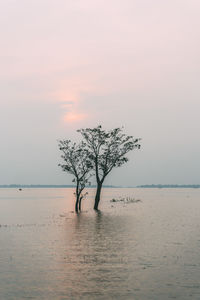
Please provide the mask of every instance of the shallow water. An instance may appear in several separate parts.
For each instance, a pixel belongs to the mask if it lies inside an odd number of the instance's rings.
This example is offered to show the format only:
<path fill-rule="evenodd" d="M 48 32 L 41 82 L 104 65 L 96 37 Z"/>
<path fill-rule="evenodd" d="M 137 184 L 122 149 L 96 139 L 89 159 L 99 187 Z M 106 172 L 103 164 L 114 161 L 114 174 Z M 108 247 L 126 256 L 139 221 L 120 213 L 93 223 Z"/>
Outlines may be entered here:
<path fill-rule="evenodd" d="M 16 189 L 0 189 L 0 299 L 4 300 L 21 299 L 119 299 L 154 300 L 177 299 L 200 299 L 200 220 L 199 216 L 200 206 L 200 189 L 104 189 L 99 213 L 93 212 L 94 189 L 89 189 L 88 199 L 83 201 L 83 210 L 81 214 L 77 215 L 73 213 L 74 208 L 73 189 L 25 189 L 20 192 Z M 110 199 L 120 197 L 129 197 L 142 200 L 140 202 L 124 204 L 123 202 L 111 203 Z"/>

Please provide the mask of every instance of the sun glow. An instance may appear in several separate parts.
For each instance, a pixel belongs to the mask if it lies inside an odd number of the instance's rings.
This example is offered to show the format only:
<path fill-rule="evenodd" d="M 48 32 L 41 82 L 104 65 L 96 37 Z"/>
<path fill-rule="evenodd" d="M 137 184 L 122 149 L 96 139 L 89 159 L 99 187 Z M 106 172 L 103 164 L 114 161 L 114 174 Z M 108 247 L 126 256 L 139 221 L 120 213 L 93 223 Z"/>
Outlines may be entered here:
<path fill-rule="evenodd" d="M 73 112 L 67 112 L 64 117 L 64 122 L 76 122 L 81 121 L 86 118 L 86 114 L 79 113 Z"/>
<path fill-rule="evenodd" d="M 89 114 L 85 114 L 84 104 L 85 98 L 90 90 L 87 83 L 84 84 L 84 80 L 79 79 L 75 78 L 74 80 L 72 77 L 71 81 L 65 82 L 66 81 L 61 82 L 59 87 L 57 91 L 54 93 L 54 97 L 60 108 L 61 114 L 61 119 L 63 123 L 74 123 L 79 122 L 87 118 Z"/>

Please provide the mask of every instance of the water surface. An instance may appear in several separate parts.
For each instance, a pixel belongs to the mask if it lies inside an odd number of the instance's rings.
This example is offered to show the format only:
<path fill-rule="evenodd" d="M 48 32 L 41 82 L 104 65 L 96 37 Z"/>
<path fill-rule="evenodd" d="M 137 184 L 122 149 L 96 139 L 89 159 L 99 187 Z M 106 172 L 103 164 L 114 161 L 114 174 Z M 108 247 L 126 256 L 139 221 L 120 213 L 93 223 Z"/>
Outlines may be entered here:
<path fill-rule="evenodd" d="M 94 189 L 89 189 L 88 199 L 83 201 L 83 210 L 81 214 L 77 215 L 73 212 L 74 208 L 73 189 L 24 189 L 20 192 L 16 189 L 0 189 L 0 299 L 6 300 L 19 299 L 132 299 L 140 300 L 191 299 L 200 299 L 200 220 L 199 216 L 200 204 L 200 190 L 196 189 L 104 189 L 100 206 L 101 212 L 97 213 L 93 211 Z M 112 203 L 110 199 L 120 197 L 126 197 L 130 196 L 142 201 L 126 204 L 122 202 Z"/>

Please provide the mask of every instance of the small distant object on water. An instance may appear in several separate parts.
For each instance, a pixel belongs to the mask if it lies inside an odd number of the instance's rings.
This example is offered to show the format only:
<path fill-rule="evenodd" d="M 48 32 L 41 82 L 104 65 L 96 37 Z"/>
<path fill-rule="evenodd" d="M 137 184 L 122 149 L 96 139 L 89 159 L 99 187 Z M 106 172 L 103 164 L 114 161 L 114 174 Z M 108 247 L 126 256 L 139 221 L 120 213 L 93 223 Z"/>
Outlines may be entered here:
<path fill-rule="evenodd" d="M 141 200 L 140 199 L 136 199 L 131 197 L 126 197 L 122 198 L 120 197 L 116 199 L 114 197 L 111 201 L 110 199 L 110 202 L 117 202 L 130 203 L 134 203 L 141 202 Z"/>
<path fill-rule="evenodd" d="M 22 188 L 19 188 L 19 191 L 22 191 Z"/>

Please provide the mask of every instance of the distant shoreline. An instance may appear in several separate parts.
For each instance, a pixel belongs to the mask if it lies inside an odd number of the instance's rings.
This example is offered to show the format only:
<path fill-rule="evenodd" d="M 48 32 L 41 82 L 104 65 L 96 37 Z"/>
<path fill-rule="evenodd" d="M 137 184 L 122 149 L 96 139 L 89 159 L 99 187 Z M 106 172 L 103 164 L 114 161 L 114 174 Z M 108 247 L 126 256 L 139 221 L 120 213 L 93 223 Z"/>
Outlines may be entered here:
<path fill-rule="evenodd" d="M 153 185 L 148 185 L 130 186 L 121 186 L 105 185 L 102 187 L 107 188 L 157 188 L 161 189 L 166 188 L 200 188 L 200 185 L 194 184 L 193 186 L 192 184 L 188 185 L 184 185 L 168 184 L 164 185 L 160 184 L 151 184 Z M 0 188 L 23 188 L 75 188 L 75 185 L 38 185 L 30 184 L 32 185 L 20 184 L 11 184 L 7 185 L 0 185 Z M 96 188 L 96 185 L 89 185 L 91 186 L 86 186 L 86 188 Z"/>
<path fill-rule="evenodd" d="M 0 185 L 0 188 L 75 188 L 75 185 L 33 185 L 35 184 L 31 185 L 27 185 L 15 184 L 12 184 L 8 185 Z M 117 186 L 106 185 L 103 187 L 108 188 L 121 188 Z M 86 186 L 86 188 L 96 188 L 96 186 L 94 185 L 89 185 L 91 186 Z"/>
<path fill-rule="evenodd" d="M 200 185 L 195 184 L 191 185 L 175 185 L 177 184 L 173 185 L 174 184 L 164 185 L 160 184 L 156 185 L 152 184 L 153 185 L 141 185 L 136 187 L 139 188 L 200 188 Z"/>

